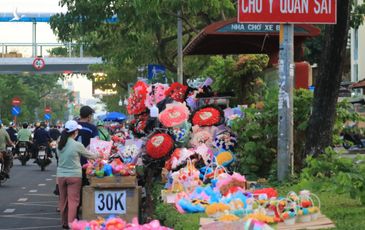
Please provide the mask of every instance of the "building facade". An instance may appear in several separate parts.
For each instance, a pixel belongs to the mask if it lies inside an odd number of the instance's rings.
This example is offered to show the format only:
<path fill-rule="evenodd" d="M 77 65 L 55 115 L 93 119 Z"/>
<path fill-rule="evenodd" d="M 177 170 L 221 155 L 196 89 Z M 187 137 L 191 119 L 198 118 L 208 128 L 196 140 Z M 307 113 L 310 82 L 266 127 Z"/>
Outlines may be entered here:
<path fill-rule="evenodd" d="M 365 25 L 361 25 L 358 29 L 351 29 L 351 81 L 353 82 L 357 82 L 361 80 L 365 79 Z M 354 1 L 358 3 L 356 4 L 360 4 L 364 2 L 364 0 L 356 0 Z"/>

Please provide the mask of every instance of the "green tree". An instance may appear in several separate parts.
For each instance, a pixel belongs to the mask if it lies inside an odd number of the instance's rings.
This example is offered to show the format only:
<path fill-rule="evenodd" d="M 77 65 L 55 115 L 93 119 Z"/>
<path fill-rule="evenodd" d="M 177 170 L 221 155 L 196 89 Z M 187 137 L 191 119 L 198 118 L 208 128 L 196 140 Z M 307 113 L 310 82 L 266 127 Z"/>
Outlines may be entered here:
<path fill-rule="evenodd" d="M 81 42 L 87 46 L 90 53 L 104 58 L 107 64 L 96 67 L 96 71 L 107 73 L 107 78 L 98 84 L 108 88 L 113 83 L 117 84 L 118 94 L 125 94 L 128 88 L 128 83 L 133 82 L 139 75 L 136 69 L 149 63 L 163 64 L 170 71 L 172 77 L 176 76 L 177 36 L 177 11 L 181 9 L 184 27 L 183 32 L 184 47 L 200 30 L 212 22 L 235 16 L 235 1 L 229 0 L 214 0 L 201 2 L 197 0 L 179 1 L 175 0 L 155 1 L 134 0 L 136 1 L 108 0 L 101 1 L 93 0 L 61 0 L 60 5 L 68 7 L 68 12 L 64 14 L 59 14 L 51 18 L 51 27 L 58 35 L 61 41 L 72 41 Z M 197 75 L 193 68 L 201 69 L 205 61 L 195 61 L 199 58 L 193 58 L 187 61 L 186 74 Z M 112 17 L 118 20 L 112 23 L 108 22 Z"/>
<path fill-rule="evenodd" d="M 337 2 L 337 25 L 327 25 L 325 28 L 324 37 L 322 45 L 322 50 L 319 68 L 319 74 L 315 84 L 316 88 L 315 88 L 313 104 L 313 111 L 311 115 L 307 132 L 307 139 L 305 155 L 310 154 L 318 155 L 324 152 L 324 149 L 332 144 L 332 136 L 336 115 L 336 106 L 339 94 L 339 90 L 343 72 L 344 60 L 346 56 L 346 51 L 348 32 L 351 24 L 356 28 L 363 22 L 365 6 L 361 5 L 358 6 L 354 5 L 355 1 L 347 0 Z M 350 13 L 353 8 L 353 14 Z"/>
<path fill-rule="evenodd" d="M 12 76 L 14 75 L 0 75 L 0 99 L 2 103 L 1 110 L 1 117 L 5 123 L 13 120 L 11 113 L 11 101 L 13 97 L 18 97 L 22 100 L 21 109 L 22 110 L 19 116 L 17 117 L 19 122 L 25 121 L 30 122 L 38 120 L 43 120 L 44 108 L 49 105 L 53 110 L 53 114 L 54 119 L 64 119 L 64 115 L 67 110 L 64 106 L 67 104 L 68 96 L 67 91 L 62 89 L 58 83 L 61 76 L 59 75 L 32 75 L 28 76 L 22 75 Z"/>

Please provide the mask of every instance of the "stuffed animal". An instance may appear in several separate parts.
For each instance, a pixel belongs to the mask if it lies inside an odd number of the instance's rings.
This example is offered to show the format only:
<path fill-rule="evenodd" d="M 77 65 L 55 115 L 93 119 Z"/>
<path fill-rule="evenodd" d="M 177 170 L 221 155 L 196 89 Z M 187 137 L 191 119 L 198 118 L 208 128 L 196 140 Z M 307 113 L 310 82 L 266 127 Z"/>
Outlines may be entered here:
<path fill-rule="evenodd" d="M 219 165 L 223 165 L 221 166 L 227 167 L 231 165 L 235 160 L 234 154 L 231 151 L 222 149 L 221 150 L 215 153 L 216 164 Z"/>

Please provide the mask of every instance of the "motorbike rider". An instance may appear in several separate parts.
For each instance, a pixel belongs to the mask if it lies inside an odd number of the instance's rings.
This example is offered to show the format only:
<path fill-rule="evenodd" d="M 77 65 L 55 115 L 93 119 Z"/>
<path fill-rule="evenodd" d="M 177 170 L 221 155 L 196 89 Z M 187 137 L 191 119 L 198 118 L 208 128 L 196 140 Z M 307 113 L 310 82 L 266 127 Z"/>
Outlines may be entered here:
<path fill-rule="evenodd" d="M 5 129 L 4 129 L 2 124 L 0 124 L 0 152 L 4 161 L 4 176 L 7 178 L 9 178 L 10 166 L 12 157 L 7 154 L 6 147 L 7 144 L 12 146 L 15 147 L 14 143 L 11 140 L 9 135 Z"/>
<path fill-rule="evenodd" d="M 40 146 L 46 146 L 48 155 L 49 155 L 49 143 L 51 139 L 50 136 L 49 132 L 45 131 L 46 125 L 43 121 L 42 123 L 41 121 L 40 126 L 38 129 L 37 128 L 34 134 L 34 142 L 36 151 L 35 152 L 35 159 L 36 157 L 35 164 L 37 161 L 38 155 L 38 151 Z"/>
<path fill-rule="evenodd" d="M 51 139 L 57 141 L 60 136 L 61 136 L 61 132 L 60 131 L 57 127 L 57 126 L 54 125 L 54 127 L 53 125 L 49 132 L 50 134 Z"/>
<path fill-rule="evenodd" d="M 22 128 L 23 129 L 20 129 L 18 133 L 18 136 L 17 151 L 19 146 L 18 146 L 20 142 L 25 142 L 27 143 L 27 147 L 28 151 L 30 148 L 30 144 L 32 140 L 32 135 L 31 130 L 28 129 L 28 123 L 23 123 Z"/>
<path fill-rule="evenodd" d="M 10 121 L 9 126 L 6 130 L 9 135 L 10 138 L 13 143 L 16 143 L 17 141 L 17 133 L 16 126 L 14 122 L 11 122 Z"/>

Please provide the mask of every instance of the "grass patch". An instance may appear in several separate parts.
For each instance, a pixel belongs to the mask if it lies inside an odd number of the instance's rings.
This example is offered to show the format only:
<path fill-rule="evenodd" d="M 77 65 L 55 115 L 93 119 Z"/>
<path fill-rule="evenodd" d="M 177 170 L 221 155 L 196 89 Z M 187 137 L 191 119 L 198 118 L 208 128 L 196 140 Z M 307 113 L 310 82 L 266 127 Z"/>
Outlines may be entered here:
<path fill-rule="evenodd" d="M 166 204 L 161 203 L 156 206 L 155 214 L 155 218 L 161 221 L 161 223 L 165 226 L 167 226 L 176 230 L 185 230 L 189 229 L 190 230 L 199 229 L 200 216 L 201 217 L 205 217 L 207 216 L 203 213 L 191 214 L 181 214 L 177 212 L 174 206 Z"/>
<path fill-rule="evenodd" d="M 313 192 L 320 197 L 321 203 L 321 212 L 333 221 L 337 227 L 333 229 L 344 230 L 358 230 L 365 229 L 365 206 L 361 205 L 360 201 L 355 199 L 351 199 L 349 195 L 344 194 L 340 195 L 333 192 L 325 191 L 327 192 Z M 170 227 L 176 230 L 185 230 L 187 229 L 192 230 L 199 229 L 199 223 L 200 217 L 206 217 L 205 213 L 191 214 L 180 214 L 173 205 L 165 204 L 158 198 L 162 187 L 161 185 L 155 185 L 154 197 L 155 211 L 155 218 L 161 221 L 163 225 Z M 294 185 L 289 187 L 285 186 L 278 189 L 280 194 L 284 195 L 291 191 L 299 192 L 302 188 L 297 185 Z M 308 189 L 312 188 L 310 185 Z"/>
<path fill-rule="evenodd" d="M 329 218 L 335 223 L 336 227 L 333 229 L 344 230 L 358 230 L 365 229 L 365 217 L 364 219 L 365 211 L 365 206 L 361 204 L 360 199 L 352 199 L 349 194 L 344 194 L 340 195 L 332 191 L 324 191 L 320 192 L 312 192 L 319 196 L 321 203 L 321 212 Z M 288 187 L 281 187 L 278 192 L 282 195 L 284 195 L 291 191 L 299 192 L 301 190 L 306 188 L 312 191 L 316 191 L 315 188 L 319 186 L 309 182 L 306 186 L 295 185 Z"/>

